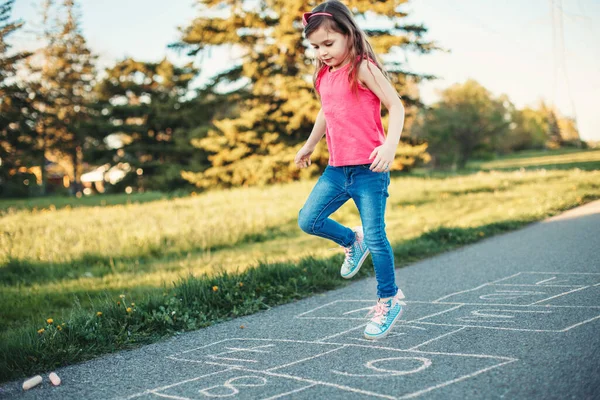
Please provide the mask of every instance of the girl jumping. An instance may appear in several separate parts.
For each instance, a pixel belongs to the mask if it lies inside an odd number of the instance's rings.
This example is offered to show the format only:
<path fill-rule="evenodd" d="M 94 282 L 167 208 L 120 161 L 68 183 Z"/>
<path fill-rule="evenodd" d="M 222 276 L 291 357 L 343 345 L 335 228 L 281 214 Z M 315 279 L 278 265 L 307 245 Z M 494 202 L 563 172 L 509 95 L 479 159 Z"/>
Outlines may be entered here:
<path fill-rule="evenodd" d="M 341 267 L 341 276 L 348 279 L 357 273 L 367 256 L 371 254 L 376 275 L 378 301 L 369 314 L 373 315 L 363 333 L 367 339 L 377 339 L 386 336 L 402 314 L 404 296 L 396 285 L 393 252 L 385 231 L 385 213 L 390 177 L 389 169 L 394 159 L 404 122 L 404 108 L 398 94 L 386 76 L 365 34 L 357 25 L 348 8 L 341 1 L 331 0 L 319 5 L 303 15 L 304 34 L 316 52 L 316 68 L 314 76 L 314 85 L 322 105 L 308 140 L 295 156 L 295 163 L 300 169 L 311 165 L 310 157 L 319 141 L 325 134 L 330 156 L 329 162 L 299 214 L 299 227 L 307 233 L 332 240 L 344 248 L 345 259 Z M 350 199 L 354 200 L 359 212 L 363 227 L 347 228 L 328 217 Z M 381 102 L 389 111 L 389 125 L 386 137 L 381 120 Z"/>

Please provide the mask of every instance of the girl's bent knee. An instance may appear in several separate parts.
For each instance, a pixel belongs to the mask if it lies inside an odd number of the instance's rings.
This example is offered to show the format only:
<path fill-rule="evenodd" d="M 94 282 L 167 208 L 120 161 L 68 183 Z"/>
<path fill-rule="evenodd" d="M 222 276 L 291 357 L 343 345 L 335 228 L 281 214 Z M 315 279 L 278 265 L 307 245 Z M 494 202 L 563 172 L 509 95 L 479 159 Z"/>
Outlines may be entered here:
<path fill-rule="evenodd" d="M 307 233 L 312 234 L 313 232 L 312 224 L 310 218 L 306 217 L 305 214 L 302 209 L 301 209 L 299 213 L 298 220 L 298 225 L 302 231 L 306 232 Z"/>

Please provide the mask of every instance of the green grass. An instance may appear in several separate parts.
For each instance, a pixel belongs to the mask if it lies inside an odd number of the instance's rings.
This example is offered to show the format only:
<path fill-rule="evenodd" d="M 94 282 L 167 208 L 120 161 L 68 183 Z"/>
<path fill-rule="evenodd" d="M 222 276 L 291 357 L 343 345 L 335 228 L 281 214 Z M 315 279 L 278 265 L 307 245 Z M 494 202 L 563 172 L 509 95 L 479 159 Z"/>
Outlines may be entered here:
<path fill-rule="evenodd" d="M 468 163 L 467 167 L 472 169 L 483 170 L 494 170 L 529 169 L 572 169 L 577 168 L 587 170 L 596 170 L 600 169 L 600 149 L 596 149 L 583 151 L 575 149 L 561 149 L 550 151 L 526 151 L 513 154 L 491 161 L 475 161 Z"/>
<path fill-rule="evenodd" d="M 259 188 L 243 188 L 172 199 L 151 193 L 128 202 L 126 196 L 112 197 L 112 202 L 100 207 L 101 197 L 86 199 L 89 203 L 77 203 L 78 199 L 60 199 L 61 204 L 50 207 L 52 199 L 46 199 L 43 206 L 35 202 L 19 207 L 6 207 L 0 219 L 0 382 L 88 359 L 98 355 L 155 341 L 179 331 L 195 329 L 347 284 L 339 277 L 340 251 L 333 243 L 302 233 L 297 226 L 297 214 L 315 182 L 310 181 Z M 400 176 L 392 179 L 386 219 L 388 236 L 393 246 L 398 267 L 450 249 L 516 228 L 600 197 L 600 171 L 579 170 L 526 170 L 481 172 L 474 174 L 433 177 Z M 348 203 L 334 214 L 335 219 L 346 225 L 360 224 L 354 204 Z M 587 163 L 594 152 L 575 152 L 571 163 Z M 361 276 L 373 271 L 368 263 Z"/>
<path fill-rule="evenodd" d="M 17 211 L 22 210 L 42 211 L 47 210 L 51 211 L 63 208 L 106 206 L 122 204 L 131 204 L 142 203 L 172 198 L 176 196 L 164 193 L 156 192 L 147 192 L 142 194 L 138 193 L 128 194 L 116 194 L 89 196 L 85 196 L 80 198 L 72 197 L 44 197 L 25 199 L 0 199 L 0 215 Z"/>

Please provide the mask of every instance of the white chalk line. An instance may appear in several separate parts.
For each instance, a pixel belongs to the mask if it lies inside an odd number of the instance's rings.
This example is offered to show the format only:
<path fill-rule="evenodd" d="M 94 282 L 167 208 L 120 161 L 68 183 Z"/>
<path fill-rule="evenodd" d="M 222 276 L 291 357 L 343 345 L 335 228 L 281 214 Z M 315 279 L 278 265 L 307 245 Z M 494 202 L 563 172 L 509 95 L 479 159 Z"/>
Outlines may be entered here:
<path fill-rule="evenodd" d="M 512 359 L 500 364 L 495 365 L 475 372 L 440 384 L 406 395 L 399 397 L 399 399 L 405 399 L 417 397 L 421 395 L 440 388 L 471 378 L 488 371 L 505 365 L 513 362 L 518 360 L 516 359 Z"/>
<path fill-rule="evenodd" d="M 398 352 L 415 352 L 425 354 L 443 355 L 452 356 L 464 356 L 480 358 L 494 358 L 502 360 L 513 360 L 513 358 L 501 356 L 478 354 L 452 353 L 436 352 L 432 352 L 417 350 L 410 350 L 397 349 L 375 345 L 366 345 L 346 343 L 329 342 L 325 343 L 316 341 L 296 340 L 286 339 L 249 338 L 236 338 L 227 340 L 261 341 L 281 342 L 290 343 L 313 344 L 322 346 L 325 345 L 336 345 L 342 347 L 351 347 L 372 348 L 386 350 L 390 350 Z M 264 372 L 264 370 L 260 371 L 251 370 L 244 366 L 240 366 L 241 369 L 247 369 L 252 372 Z M 438 324 L 430 324 L 434 326 Z"/>
<path fill-rule="evenodd" d="M 335 303 L 339 302 L 339 300 L 335 300 L 335 301 L 328 303 L 325 304 L 310 310 L 300 314 L 296 315 L 295 318 L 300 318 L 304 315 L 315 311 L 328 306 Z"/>
<path fill-rule="evenodd" d="M 600 318 L 600 315 L 597 316 L 582 322 L 576 324 L 562 330 L 561 332 L 565 332 L 576 327 L 592 321 L 597 319 Z"/>
<path fill-rule="evenodd" d="M 491 283 L 495 283 L 500 282 L 513 278 L 522 274 L 524 272 L 520 272 L 516 273 L 507 277 L 501 278 L 498 279 L 490 282 Z"/>
<path fill-rule="evenodd" d="M 546 284 L 542 285 L 536 284 L 494 284 L 494 286 L 505 286 L 526 287 L 575 287 L 581 287 L 586 285 L 574 285 L 576 284 L 570 285 L 554 285 Z"/>
<path fill-rule="evenodd" d="M 478 290 L 486 286 L 488 286 L 492 283 L 485 283 L 481 285 L 474 288 L 456 292 L 450 294 L 439 298 L 431 302 L 434 303 L 438 303 L 440 302 L 444 299 L 460 294 Z"/>
<path fill-rule="evenodd" d="M 437 304 L 446 304 L 451 305 L 451 304 L 463 306 L 497 306 L 518 307 L 532 307 L 532 304 L 515 304 L 493 303 L 475 303 L 453 302 L 442 302 Z M 533 307 L 561 308 L 590 308 L 595 309 L 600 308 L 600 306 L 581 306 L 563 305 L 559 305 L 541 304 L 539 305 L 533 305 Z"/>
<path fill-rule="evenodd" d="M 115 400 L 120 399 L 128 400 L 148 394 L 153 394 L 152 391 L 164 390 L 180 385 L 198 380 L 214 375 L 223 373 L 234 369 L 236 368 L 228 368 L 221 371 L 218 371 L 188 379 L 183 381 L 157 388 L 145 390 L 145 391 L 134 394 L 124 398 L 115 398 Z"/>
<path fill-rule="evenodd" d="M 428 315 L 415 319 L 406 322 L 416 322 L 439 315 L 455 310 L 462 307 L 462 305 L 457 305 L 457 306 L 432 314 Z"/>
<path fill-rule="evenodd" d="M 358 299 L 350 299 L 348 300 L 336 300 L 318 307 L 302 313 L 295 316 L 294 318 L 301 319 L 339 319 L 358 320 L 362 320 L 365 318 L 345 317 L 306 317 L 305 315 L 334 304 L 341 303 L 359 302 L 363 302 L 374 303 L 373 299 L 366 299 L 362 300 Z M 436 304 L 430 301 L 422 301 L 415 300 L 411 301 L 404 301 L 408 304 Z M 355 312 L 363 309 L 360 309 L 344 312 L 344 314 Z M 364 309 L 371 308 L 372 307 L 367 307 Z"/>
<path fill-rule="evenodd" d="M 566 273 L 548 272 L 528 271 L 524 271 L 512 275 L 489 282 L 485 283 L 474 288 L 455 292 L 439 298 L 433 301 L 433 303 L 437 303 L 442 301 L 442 300 L 452 296 L 473 291 L 478 290 L 486 286 L 496 284 L 503 281 L 513 278 L 522 274 L 535 274 L 558 275 L 600 275 L 600 273 L 582 273 L 570 272 Z"/>
<path fill-rule="evenodd" d="M 564 332 L 564 330 L 554 330 L 534 329 L 516 328 L 498 327 L 478 325 L 462 324 L 435 323 L 429 322 L 419 322 L 420 324 L 435 325 L 439 326 L 460 327 L 479 328 L 483 329 L 500 330 L 512 331 L 529 332 L 537 332 L 541 333 L 546 332 L 552 332 L 556 333 L 560 332 Z"/>
<path fill-rule="evenodd" d="M 535 283 L 535 285 L 541 285 L 545 286 L 545 283 L 551 281 L 556 280 L 557 278 L 557 276 L 553 276 L 553 277 L 546 279 L 544 279 Z M 563 279 L 564 280 L 558 280 L 558 282 L 564 281 L 568 281 Z M 582 286 L 580 285 L 579 285 L 577 286 Z"/>
<path fill-rule="evenodd" d="M 547 301 L 566 295 L 572 293 L 588 288 L 590 286 L 585 286 L 583 287 L 577 288 L 567 292 L 561 293 L 557 295 L 541 300 L 534 302 L 528 305 L 534 305 Z"/>
<path fill-rule="evenodd" d="M 255 362 L 259 362 L 255 360 L 243 359 L 234 358 L 222 357 L 214 355 L 207 355 L 204 357 L 209 357 L 214 359 L 230 361 L 252 362 L 257 363 Z"/>
<path fill-rule="evenodd" d="M 324 342 L 324 341 L 335 337 L 340 336 L 353 331 L 356 330 L 364 328 L 368 323 L 364 323 L 356 327 L 351 328 L 342 332 L 324 337 L 325 338 L 316 339 L 317 342 Z"/>
<path fill-rule="evenodd" d="M 165 394 L 163 393 L 159 393 L 155 391 L 152 391 L 151 394 L 161 397 L 166 398 L 177 400 L 193 400 L 191 399 L 186 397 L 182 397 L 178 396 Z"/>
<path fill-rule="evenodd" d="M 321 356 L 337 351 L 346 347 L 346 345 L 342 345 L 342 346 L 336 348 L 317 355 L 294 361 L 290 363 L 266 369 L 266 371 L 271 371 L 291 366 L 300 363 L 321 357 Z"/>
<path fill-rule="evenodd" d="M 413 353 L 428 354 L 470 357 L 505 360 L 499 364 L 482 369 L 475 372 L 416 392 L 405 395 L 399 398 L 412 398 L 439 388 L 447 386 L 453 383 L 468 379 L 487 371 L 518 360 L 518 359 L 500 356 L 479 355 L 455 353 L 429 352 L 414 350 Z M 291 379 L 295 379 L 336 388 L 337 389 L 384 398 L 392 399 L 396 399 L 396 397 L 389 396 L 333 383 L 317 381 L 306 378 L 301 378 L 286 374 L 273 374 L 273 375 Z M 376 348 L 384 350 L 390 350 L 400 352 L 408 352 L 404 350 L 393 349 L 377 346 L 367 346 L 350 344 L 347 346 L 352 346 L 368 348 Z"/>
<path fill-rule="evenodd" d="M 201 346 L 188 350 L 177 353 L 172 356 L 174 356 L 184 354 L 195 351 L 224 342 L 231 340 L 229 339 L 224 339 L 210 344 Z"/>
<path fill-rule="evenodd" d="M 271 353 L 268 351 L 260 350 L 256 350 L 257 348 L 268 347 L 272 347 L 272 345 L 267 345 L 263 346 L 259 346 L 252 348 L 246 349 L 248 348 L 239 348 L 235 347 L 231 348 L 230 347 L 226 347 L 226 349 L 230 350 L 230 352 L 236 352 L 243 351 L 259 353 Z M 218 353 L 217 355 L 221 354 L 225 354 L 227 352 L 222 352 L 224 353 Z"/>
<path fill-rule="evenodd" d="M 552 272 L 532 271 L 526 271 L 521 273 L 534 274 L 539 274 L 558 275 L 599 275 L 600 277 L 600 273 L 580 272 Z"/>
<path fill-rule="evenodd" d="M 276 373 L 268 371 L 263 372 L 267 375 L 277 376 L 278 377 L 292 379 L 317 385 L 321 385 L 331 387 L 338 389 L 352 392 L 360 394 L 383 398 L 387 399 L 391 399 L 395 400 L 397 398 L 395 397 L 381 394 L 361 389 L 359 389 L 333 383 L 319 381 L 308 378 L 296 377 L 296 376 L 280 373 Z"/>
<path fill-rule="evenodd" d="M 320 341 L 324 341 L 350 332 L 366 326 L 365 324 L 346 331 L 317 340 Z M 399 350 L 409 350 L 414 348 L 419 347 L 430 342 L 438 339 L 449 334 L 450 333 L 446 333 L 431 339 L 430 339 L 418 345 L 412 347 L 408 349 L 402 348 Z M 399 326 L 414 329 L 421 330 L 427 330 L 426 328 L 415 326 L 406 323 Z M 372 340 L 361 338 L 346 338 L 355 341 L 360 341 L 370 343 L 374 343 L 374 341 Z M 398 337 L 406 335 L 406 333 L 399 334 L 396 332 L 391 332 L 387 337 L 388 339 L 392 337 Z M 400 349 L 397 347 L 387 347 L 394 349 Z M 465 328 L 461 328 L 453 332 L 459 331 Z M 400 327 L 397 325 L 396 330 Z M 391 346 L 398 346 L 395 344 Z"/>
<path fill-rule="evenodd" d="M 461 331 L 467 328 L 463 327 L 460 327 L 459 329 L 449 332 L 446 333 L 432 339 L 426 341 L 418 345 L 412 347 L 406 350 L 415 350 L 420 347 L 426 345 L 430 343 L 438 340 L 444 337 Z"/>
<path fill-rule="evenodd" d="M 273 400 L 286 396 L 303 391 L 312 387 L 317 386 L 316 382 L 315 384 L 311 384 L 307 386 L 300 388 L 284 393 L 267 398 L 261 400 Z"/>

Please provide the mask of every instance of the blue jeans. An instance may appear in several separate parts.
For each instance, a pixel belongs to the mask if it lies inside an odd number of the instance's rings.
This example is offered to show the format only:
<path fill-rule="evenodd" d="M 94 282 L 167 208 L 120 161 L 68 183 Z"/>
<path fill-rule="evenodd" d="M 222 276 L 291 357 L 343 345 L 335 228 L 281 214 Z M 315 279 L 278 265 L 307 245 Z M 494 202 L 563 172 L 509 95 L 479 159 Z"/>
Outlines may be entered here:
<path fill-rule="evenodd" d="M 343 247 L 349 247 L 355 241 L 355 234 L 350 228 L 343 226 L 328 217 L 342 206 L 347 200 L 352 199 L 355 203 L 358 209 L 362 223 L 365 243 L 370 250 L 377 280 L 377 297 L 384 298 L 395 296 L 398 290 L 395 281 L 395 272 L 393 251 L 386 235 L 384 219 L 390 179 L 389 173 L 374 172 L 369 169 L 369 164 L 361 165 L 338 167 L 327 166 L 300 212 L 298 222 L 299 226 L 304 232 L 331 240 Z"/>

